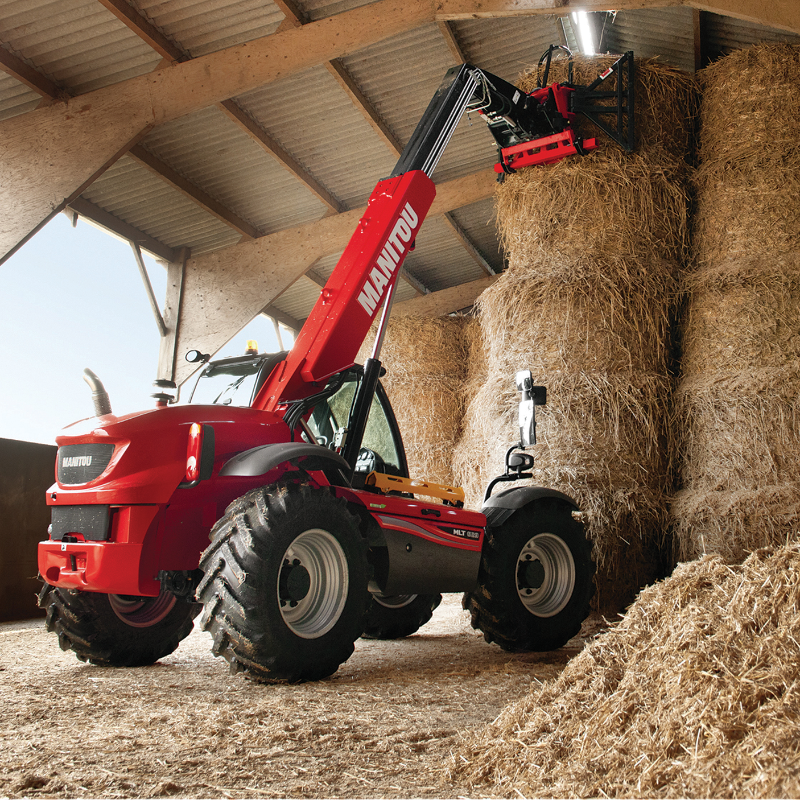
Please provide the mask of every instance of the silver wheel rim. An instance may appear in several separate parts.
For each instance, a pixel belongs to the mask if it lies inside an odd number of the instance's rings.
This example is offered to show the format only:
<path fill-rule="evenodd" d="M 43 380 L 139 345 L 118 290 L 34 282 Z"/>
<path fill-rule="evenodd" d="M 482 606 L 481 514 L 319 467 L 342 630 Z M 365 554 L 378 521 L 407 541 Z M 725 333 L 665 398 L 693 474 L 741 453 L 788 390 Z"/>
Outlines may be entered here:
<path fill-rule="evenodd" d="M 346 603 L 349 583 L 349 574 L 346 556 L 340 544 L 334 536 L 322 529 L 311 529 L 299 535 L 285 552 L 278 580 L 278 599 L 283 620 L 292 632 L 301 638 L 310 639 L 321 637 L 333 628 L 339 619 Z M 287 591 L 286 584 L 292 574 L 302 576 L 303 582 L 307 583 L 307 591 L 299 597 L 303 590 Z"/>
<path fill-rule="evenodd" d="M 404 607 L 414 602 L 418 595 L 414 594 L 410 595 L 384 595 L 380 593 L 375 593 L 372 596 L 377 603 L 387 608 L 395 609 Z"/>
<path fill-rule="evenodd" d="M 555 616 L 567 605 L 575 587 L 575 566 L 573 557 L 566 543 L 556 535 L 549 533 L 542 533 L 531 538 L 523 547 L 517 560 L 515 575 L 518 596 L 526 609 L 533 615 L 545 618 Z"/>
<path fill-rule="evenodd" d="M 164 619 L 175 605 L 177 601 L 175 595 L 169 592 L 163 592 L 156 597 L 145 597 L 109 594 L 108 597 L 110 605 L 115 615 L 128 626 L 136 628 L 145 628 L 153 626 Z"/>

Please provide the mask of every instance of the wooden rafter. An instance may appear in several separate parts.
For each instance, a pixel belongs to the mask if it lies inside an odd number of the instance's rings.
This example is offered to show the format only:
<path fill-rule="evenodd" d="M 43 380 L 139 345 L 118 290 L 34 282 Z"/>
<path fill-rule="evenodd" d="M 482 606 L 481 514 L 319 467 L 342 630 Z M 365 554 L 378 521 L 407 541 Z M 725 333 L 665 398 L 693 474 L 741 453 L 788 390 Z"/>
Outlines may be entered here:
<path fill-rule="evenodd" d="M 101 227 L 129 241 L 137 243 L 141 248 L 154 256 L 167 262 L 175 261 L 177 251 L 154 238 L 146 234 L 96 205 L 78 196 L 65 209 L 68 213 L 73 212 Z"/>
<path fill-rule="evenodd" d="M 136 145 L 130 149 L 128 155 L 157 176 L 165 181 L 212 215 L 229 225 L 248 239 L 258 238 L 261 234 L 259 230 L 246 221 L 234 214 L 229 209 L 192 183 L 140 145 Z"/>
<path fill-rule="evenodd" d="M 172 61 L 179 62 L 188 60 L 190 56 L 181 48 L 169 39 L 155 26 L 126 0 L 97 0 L 100 3 L 161 56 Z"/>
<path fill-rule="evenodd" d="M 217 104 L 219 109 L 241 129 L 313 193 L 331 210 L 337 212 L 344 210 L 342 204 L 303 167 L 273 138 L 233 100 L 229 99 Z M 170 40 L 156 27 L 125 0 L 97 0 L 163 57 L 175 62 L 182 62 L 190 60 L 191 56 L 178 45 Z"/>
<path fill-rule="evenodd" d="M 282 311 L 270 304 L 265 307 L 260 313 L 278 322 L 288 328 L 295 334 L 302 328 L 303 322 Z"/>
<path fill-rule="evenodd" d="M 333 59 L 323 63 L 326 68 L 349 97 L 355 106 L 362 114 L 367 122 L 395 155 L 399 156 L 403 148 L 400 142 L 363 93 L 339 59 Z M 301 27 L 309 22 L 307 16 L 290 0 L 278 0 L 276 4 L 286 16 L 287 22 L 295 27 Z"/>
<path fill-rule="evenodd" d="M 480 251 L 469 238 L 452 214 L 449 212 L 443 215 L 445 222 L 464 248 L 483 271 L 488 275 L 495 275 L 496 271 L 494 269 Z"/>
<path fill-rule="evenodd" d="M 31 89 L 44 97 L 51 98 L 56 98 L 60 96 L 68 96 L 68 93 L 59 88 L 56 84 L 18 57 L 4 48 L 0 45 L 0 70 L 10 75 L 26 85 Z"/>
<path fill-rule="evenodd" d="M 303 167 L 273 138 L 249 115 L 234 100 L 226 100 L 218 104 L 219 108 L 260 146 L 301 182 L 332 211 L 339 213 L 345 209 L 342 203 L 325 187 L 321 184 Z"/>
<path fill-rule="evenodd" d="M 600 11 L 649 9 L 684 6 L 732 17 L 778 29 L 800 33 L 800 5 L 794 0 L 771 0 L 767 3 L 760 0 L 610 0 L 528 0 L 436 0 L 435 17 L 437 21 L 545 14 L 563 16 L 579 10 L 589 12 Z"/>
<path fill-rule="evenodd" d="M 446 20 L 438 20 L 437 25 L 453 58 L 456 63 L 467 63 L 468 60 L 465 55 L 455 36 L 450 23 Z"/>
<path fill-rule="evenodd" d="M 79 97 L 0 121 L 0 205 L 7 211 L 0 221 L 0 262 L 17 250 L 31 235 L 64 207 L 75 191 L 121 154 L 128 143 L 146 134 L 153 126 L 162 124 L 335 58 L 342 57 L 388 38 L 413 29 L 433 19 L 433 7 L 429 0 L 378 0 L 368 6 L 356 8 L 295 29 L 257 39 L 86 93 Z M 26 203 L 19 203 L 17 194 L 21 186 L 26 187 Z M 44 142 L 46 146 L 31 147 L 31 141 Z"/>

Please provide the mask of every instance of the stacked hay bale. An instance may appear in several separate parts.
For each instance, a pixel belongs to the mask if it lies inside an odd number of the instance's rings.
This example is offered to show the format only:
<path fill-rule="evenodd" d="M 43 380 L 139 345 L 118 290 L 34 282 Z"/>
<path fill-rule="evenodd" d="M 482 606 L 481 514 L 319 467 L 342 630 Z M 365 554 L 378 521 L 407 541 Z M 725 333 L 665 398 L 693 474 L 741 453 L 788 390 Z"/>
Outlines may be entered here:
<path fill-rule="evenodd" d="M 502 472 L 504 451 L 517 437 L 515 371 L 530 367 L 536 382 L 548 385 L 548 405 L 540 410 L 535 482 L 559 489 L 574 497 L 586 513 L 598 563 L 598 607 L 609 609 L 631 599 L 636 589 L 658 572 L 656 541 L 663 533 L 670 484 L 667 412 L 670 394 L 670 320 L 675 305 L 677 277 L 686 255 L 687 178 L 696 92 L 693 78 L 656 62 L 636 61 L 636 151 L 628 156 L 601 134 L 600 149 L 585 157 L 568 159 L 551 166 L 526 169 L 508 178 L 498 192 L 497 215 L 509 265 L 507 271 L 479 299 L 480 319 L 487 350 L 488 379 L 467 408 L 464 437 L 458 449 L 458 478 L 465 484 L 472 505 L 479 505 L 482 490 L 490 478 Z M 613 58 L 580 59 L 575 66 L 575 83 L 588 84 Z M 553 80 L 566 80 L 566 68 L 554 62 Z M 530 75 L 519 83 L 528 92 L 536 86 Z M 596 133 L 586 121 L 584 136 Z"/>
<path fill-rule="evenodd" d="M 476 787 L 476 794 L 530 797 L 793 797 L 800 795 L 800 737 L 796 736 L 800 705 L 798 631 L 800 627 L 800 546 L 796 544 L 774 551 L 758 550 L 742 566 L 728 568 L 718 556 L 680 565 L 671 578 L 644 590 L 618 626 L 603 634 L 568 664 L 557 680 L 535 686 L 525 698 L 507 707 L 487 729 L 471 736 L 452 760 L 451 777 Z"/>
<path fill-rule="evenodd" d="M 465 317 L 445 317 L 399 316 L 391 319 L 387 329 L 380 358 L 387 371 L 382 381 L 390 400 L 402 434 L 411 477 L 427 479 L 442 484 L 453 485 L 452 463 L 454 447 L 461 435 L 464 409 L 464 384 L 467 368 Z M 360 351 L 360 360 L 370 356 L 374 333 Z"/>
<path fill-rule="evenodd" d="M 697 205 L 694 235 L 695 269 L 688 281 L 688 308 L 683 335 L 682 379 L 677 396 L 683 433 L 681 470 L 683 487 L 672 506 L 680 558 L 690 558 L 704 552 L 718 553 L 732 561 L 741 561 L 749 550 L 796 536 L 800 528 L 800 106 L 800 46 L 762 45 L 733 53 L 704 70 L 701 115 L 701 163 L 697 176 Z"/>

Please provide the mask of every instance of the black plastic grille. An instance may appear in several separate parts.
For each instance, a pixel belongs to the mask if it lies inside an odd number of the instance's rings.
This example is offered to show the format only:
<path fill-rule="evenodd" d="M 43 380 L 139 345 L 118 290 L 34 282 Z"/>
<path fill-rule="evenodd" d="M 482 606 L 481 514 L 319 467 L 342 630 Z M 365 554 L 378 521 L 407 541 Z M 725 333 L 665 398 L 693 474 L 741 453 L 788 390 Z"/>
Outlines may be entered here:
<path fill-rule="evenodd" d="M 92 443 L 88 444 L 67 445 L 59 448 L 57 458 L 57 478 L 59 483 L 63 485 L 83 484 L 96 478 L 106 469 L 112 457 L 114 450 L 114 444 L 105 444 Z"/>
<path fill-rule="evenodd" d="M 104 541 L 108 539 L 109 531 L 109 505 L 81 505 L 79 506 L 54 506 L 51 510 L 51 519 L 50 536 L 52 540 L 62 540 L 65 535 L 76 534 L 82 534 L 86 541 Z"/>

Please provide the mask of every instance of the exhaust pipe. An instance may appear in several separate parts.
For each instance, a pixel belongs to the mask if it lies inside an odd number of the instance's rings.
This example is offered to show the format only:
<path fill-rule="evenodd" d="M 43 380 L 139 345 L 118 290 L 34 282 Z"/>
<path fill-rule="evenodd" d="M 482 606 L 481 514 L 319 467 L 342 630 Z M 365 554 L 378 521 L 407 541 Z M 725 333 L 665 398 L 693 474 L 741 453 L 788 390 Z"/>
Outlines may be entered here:
<path fill-rule="evenodd" d="M 90 369 L 85 368 L 83 378 L 92 390 L 92 397 L 96 416 L 101 416 L 108 415 L 112 413 L 109 397 L 101 381 Z"/>

